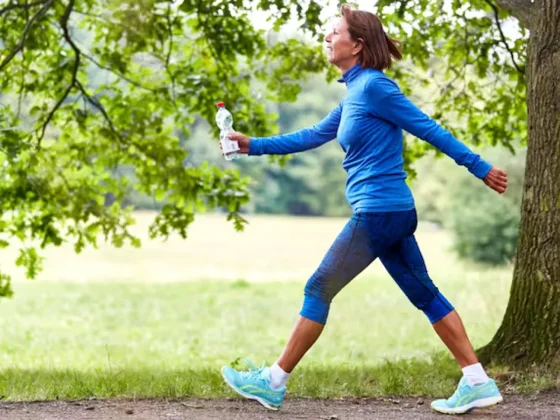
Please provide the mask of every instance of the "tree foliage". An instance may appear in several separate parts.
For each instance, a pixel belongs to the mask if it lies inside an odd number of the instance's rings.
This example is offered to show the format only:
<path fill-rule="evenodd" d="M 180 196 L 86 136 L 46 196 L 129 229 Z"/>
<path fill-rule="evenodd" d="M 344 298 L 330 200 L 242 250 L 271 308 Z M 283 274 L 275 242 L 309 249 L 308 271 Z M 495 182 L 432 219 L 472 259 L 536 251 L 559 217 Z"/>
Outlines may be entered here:
<path fill-rule="evenodd" d="M 35 1 L 11 0 L 0 7 L 0 80 L 2 111 L 0 115 L 0 189 L 3 198 L 0 204 L 0 246 L 21 245 L 21 254 L 16 263 L 25 267 L 29 277 L 35 277 L 42 261 L 36 249 L 71 241 L 77 252 L 103 238 L 120 247 L 125 241 L 139 246 L 139 241 L 128 232 L 133 220 L 130 207 L 122 205 L 132 190 L 166 202 L 149 229 L 152 237 L 166 237 L 173 231 L 185 236 L 196 211 L 205 208 L 225 208 L 238 230 L 245 222 L 239 213 L 240 206 L 248 202 L 247 180 L 231 169 L 224 170 L 212 164 L 187 165 L 188 149 L 180 144 L 179 135 L 188 136 L 188 128 L 199 115 L 213 125 L 216 102 L 223 99 L 236 114 L 236 129 L 260 135 L 270 134 L 274 124 L 263 103 L 263 99 L 282 101 L 293 99 L 299 91 L 299 81 L 310 73 L 323 71 L 327 65 L 320 46 L 288 40 L 279 41 L 269 49 L 265 33 L 255 28 L 248 16 L 253 7 L 245 1 L 95 0 Z M 304 7 L 295 0 L 261 0 L 255 8 L 262 10 L 276 9 L 273 20 L 277 28 L 292 17 L 304 18 L 306 31 L 318 34 L 318 5 L 313 0 Z M 0 294 L 10 295 L 9 276 L 3 272 L 0 276 Z M 134 183 L 119 171 L 124 167 L 133 168 Z M 91 77 L 93 68 L 101 69 L 95 79 Z"/>
<path fill-rule="evenodd" d="M 412 70 L 407 67 L 397 67 L 393 74 L 410 94 L 420 86 L 437 86 L 432 90 L 431 99 L 420 105 L 430 110 L 432 117 L 451 130 L 462 140 L 475 145 L 482 144 L 498 145 L 512 149 L 513 144 L 526 141 L 527 125 L 526 84 L 526 55 L 527 31 L 491 0 L 450 1 L 406 0 L 380 0 L 378 12 L 392 36 L 403 40 L 403 51 L 408 60 L 413 63 Z"/>
<path fill-rule="evenodd" d="M 19 262 L 33 278 L 40 268 L 41 258 L 37 249 L 70 241 L 78 252 L 103 237 L 117 246 L 140 243 L 128 230 L 133 221 L 130 207 L 125 205 L 132 193 L 152 197 L 163 205 L 150 228 L 151 237 L 165 237 L 175 231 L 185 236 L 197 210 L 223 207 L 238 229 L 245 222 L 238 211 L 249 202 L 248 177 L 241 177 L 235 168 L 189 159 L 189 131 L 198 116 L 209 123 L 212 137 L 218 137 L 214 122 L 215 102 L 223 99 L 235 114 L 236 129 L 256 136 L 277 132 L 275 116 L 265 104 L 294 100 L 301 91 L 300 82 L 312 73 L 326 73 L 330 81 L 335 75 L 328 66 L 319 41 L 321 34 L 321 4 L 314 0 L 302 3 L 294 0 L 227 1 L 115 0 L 10 0 L 0 7 L 0 79 L 2 112 L 0 116 L 0 189 L 4 197 L 0 205 L 0 246 L 21 245 Z M 518 39 L 509 39 L 502 28 L 508 16 L 489 0 L 438 2 L 423 0 L 380 0 L 377 11 L 393 36 L 400 38 L 407 61 L 396 67 L 391 74 L 414 99 L 412 87 L 431 93 L 431 103 L 417 103 L 466 142 L 511 146 L 516 139 L 524 142 L 526 130 L 525 85 L 525 33 L 522 28 Z M 254 26 L 249 16 L 253 10 L 268 11 L 276 31 L 292 18 L 299 18 L 312 43 L 296 39 L 276 39 L 271 44 L 268 34 Z M 328 176 L 338 157 L 334 155 L 319 165 L 318 178 L 326 181 L 310 187 L 309 195 L 328 190 Z M 405 158 L 408 168 L 430 148 L 427 144 L 408 139 Z M 312 155 L 295 159 L 295 167 L 317 168 Z M 9 275 L 0 273 L 0 294 L 10 294 Z M 296 202 L 285 206 L 305 207 L 313 213 L 314 203 Z M 295 181 L 307 175 L 281 173 Z M 133 173 L 124 177 L 124 167 Z"/>

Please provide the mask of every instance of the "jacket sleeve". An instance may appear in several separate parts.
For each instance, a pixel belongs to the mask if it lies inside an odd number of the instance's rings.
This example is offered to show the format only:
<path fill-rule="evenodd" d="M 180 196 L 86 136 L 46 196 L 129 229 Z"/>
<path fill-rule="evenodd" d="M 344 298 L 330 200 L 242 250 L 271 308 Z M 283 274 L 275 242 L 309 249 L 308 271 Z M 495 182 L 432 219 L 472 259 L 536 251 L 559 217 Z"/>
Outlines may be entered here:
<path fill-rule="evenodd" d="M 278 154 L 277 155 L 294 153 L 316 148 L 336 138 L 342 111 L 342 106 L 340 103 L 336 108 L 331 111 L 324 119 L 312 127 L 306 128 L 287 134 L 261 138 L 255 137 L 250 137 L 249 150 L 249 155 Z"/>
<path fill-rule="evenodd" d="M 429 143 L 454 160 L 457 164 L 465 167 L 475 176 L 483 180 L 493 166 L 474 153 L 464 144 L 455 138 L 448 130 L 444 129 L 412 103 L 400 90 L 393 80 L 381 77 L 368 80 L 366 91 L 372 112 L 381 118 L 398 126 L 415 136 Z"/>

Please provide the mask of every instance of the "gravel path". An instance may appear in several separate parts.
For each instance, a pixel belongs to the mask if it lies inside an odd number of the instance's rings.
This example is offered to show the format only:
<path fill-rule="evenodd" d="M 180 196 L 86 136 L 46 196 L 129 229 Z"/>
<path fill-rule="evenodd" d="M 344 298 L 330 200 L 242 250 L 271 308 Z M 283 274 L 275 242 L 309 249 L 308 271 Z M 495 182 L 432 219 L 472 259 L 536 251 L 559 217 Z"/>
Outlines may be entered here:
<path fill-rule="evenodd" d="M 36 403 L 0 403 L 0 420 L 115 420 L 119 419 L 140 420 L 154 420 L 158 419 L 173 420 L 193 419 L 208 420 L 214 419 L 225 420 L 258 420 L 291 419 L 336 420 L 389 419 L 410 420 L 445 419 L 459 418 L 466 419 L 498 419 L 519 420 L 523 419 L 560 420 L 560 389 L 542 393 L 534 396 L 506 395 L 504 403 L 494 407 L 482 410 L 477 410 L 465 416 L 445 416 L 432 412 L 429 406 L 430 401 L 422 399 L 344 399 L 328 400 L 306 399 L 287 399 L 280 411 L 268 411 L 255 402 L 239 399 L 211 399 L 207 400 L 191 399 L 167 401 L 163 400 L 112 400 L 40 402 Z"/>

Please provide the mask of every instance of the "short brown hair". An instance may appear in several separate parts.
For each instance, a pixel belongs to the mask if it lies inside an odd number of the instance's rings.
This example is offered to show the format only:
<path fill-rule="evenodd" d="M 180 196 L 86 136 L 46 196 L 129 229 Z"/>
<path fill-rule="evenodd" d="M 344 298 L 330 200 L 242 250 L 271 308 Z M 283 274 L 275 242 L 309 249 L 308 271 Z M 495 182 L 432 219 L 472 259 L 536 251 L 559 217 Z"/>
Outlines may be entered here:
<path fill-rule="evenodd" d="M 350 35 L 354 40 L 363 39 L 363 48 L 360 54 L 360 62 L 363 67 L 381 70 L 391 68 L 392 63 L 392 59 L 402 60 L 401 53 L 396 45 L 397 41 L 388 37 L 384 30 L 381 22 L 375 14 L 366 11 L 354 10 L 350 5 L 346 4 L 341 6 L 340 12 L 347 22 Z"/>

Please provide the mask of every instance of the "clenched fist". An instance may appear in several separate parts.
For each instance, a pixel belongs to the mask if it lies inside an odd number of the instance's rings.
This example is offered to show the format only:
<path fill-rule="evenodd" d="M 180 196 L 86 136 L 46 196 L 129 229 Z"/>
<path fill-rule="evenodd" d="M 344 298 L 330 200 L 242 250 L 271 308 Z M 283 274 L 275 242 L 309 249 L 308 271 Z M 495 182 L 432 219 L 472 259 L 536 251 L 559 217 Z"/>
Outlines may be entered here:
<path fill-rule="evenodd" d="M 492 168 L 483 181 L 488 186 L 502 195 L 506 191 L 507 187 L 507 173 L 499 168 L 493 167 Z"/>

